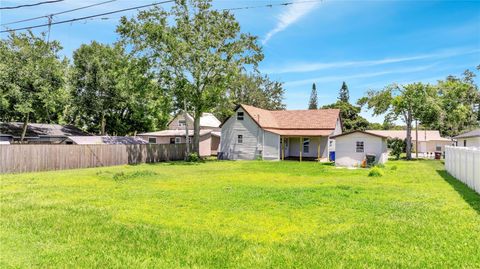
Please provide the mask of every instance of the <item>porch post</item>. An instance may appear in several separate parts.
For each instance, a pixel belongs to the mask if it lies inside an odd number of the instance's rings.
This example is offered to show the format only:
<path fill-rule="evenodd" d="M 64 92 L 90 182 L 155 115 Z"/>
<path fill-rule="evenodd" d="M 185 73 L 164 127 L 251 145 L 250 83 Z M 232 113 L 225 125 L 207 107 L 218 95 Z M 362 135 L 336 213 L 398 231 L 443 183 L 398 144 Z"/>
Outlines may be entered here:
<path fill-rule="evenodd" d="M 303 145 L 303 139 L 304 138 L 300 137 L 299 150 L 299 160 L 301 163 L 302 159 Z"/>
<path fill-rule="evenodd" d="M 282 160 L 284 160 L 285 154 L 285 139 L 284 137 L 280 138 L 283 140 L 281 140 L 282 144 L 282 150 L 281 148 L 282 152 Z"/>
<path fill-rule="evenodd" d="M 321 137 L 317 138 L 319 139 L 318 144 L 317 153 L 317 157 L 319 163 L 320 161 L 320 149 Z"/>

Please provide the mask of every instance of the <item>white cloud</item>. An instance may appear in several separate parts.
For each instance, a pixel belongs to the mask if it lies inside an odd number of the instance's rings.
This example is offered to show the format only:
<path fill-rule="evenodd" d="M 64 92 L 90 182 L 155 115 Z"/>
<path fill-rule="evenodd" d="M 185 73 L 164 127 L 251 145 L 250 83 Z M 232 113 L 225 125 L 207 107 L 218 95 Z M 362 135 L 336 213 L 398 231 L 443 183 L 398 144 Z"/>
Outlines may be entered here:
<path fill-rule="evenodd" d="M 278 16 L 278 20 L 276 25 L 273 29 L 268 32 L 262 42 L 264 46 L 274 35 L 284 30 L 292 24 L 296 22 L 313 10 L 314 8 L 318 6 L 320 2 L 305 2 L 301 0 L 295 0 L 292 5 L 288 6 L 287 9 Z"/>
<path fill-rule="evenodd" d="M 319 82 L 346 81 L 354 79 L 363 78 L 375 77 L 380 76 L 391 74 L 404 73 L 409 73 L 422 71 L 427 70 L 432 68 L 436 65 L 434 64 L 428 65 L 410 68 L 394 69 L 383 71 L 363 73 L 354 74 L 341 76 L 330 76 L 318 77 L 306 79 L 301 80 L 289 81 L 284 84 L 287 87 L 295 86 L 299 86 L 313 83 L 314 82 Z"/>
<path fill-rule="evenodd" d="M 310 72 L 327 69 L 350 67 L 362 67 L 373 66 L 396 63 L 428 59 L 432 59 L 447 58 L 462 55 L 476 53 L 480 52 L 480 49 L 464 48 L 453 48 L 455 49 L 444 50 L 432 53 L 423 54 L 403 57 L 396 57 L 373 60 L 347 61 L 333 62 L 302 63 L 290 64 L 286 66 L 275 68 L 267 68 L 262 70 L 263 72 L 271 74 L 294 73 Z"/>

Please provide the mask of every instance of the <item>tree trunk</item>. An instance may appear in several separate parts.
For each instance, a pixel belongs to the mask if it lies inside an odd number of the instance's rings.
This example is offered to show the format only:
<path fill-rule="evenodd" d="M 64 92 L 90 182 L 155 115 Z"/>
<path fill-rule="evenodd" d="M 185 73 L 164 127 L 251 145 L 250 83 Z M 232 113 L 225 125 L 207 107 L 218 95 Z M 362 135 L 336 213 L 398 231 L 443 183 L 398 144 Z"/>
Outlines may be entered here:
<path fill-rule="evenodd" d="M 412 154 L 411 155 L 412 147 L 411 135 L 412 127 L 412 117 L 410 112 L 407 112 L 406 123 L 407 132 L 406 135 L 406 158 L 407 160 L 411 160 Z"/>
<path fill-rule="evenodd" d="M 104 136 L 105 134 L 106 123 L 105 118 L 105 114 L 106 113 L 102 112 L 101 121 L 101 135 Z"/>
<path fill-rule="evenodd" d="M 199 143 L 200 125 L 200 121 L 201 113 L 197 113 L 196 111 L 194 118 L 194 128 L 193 147 L 193 152 L 197 153 L 200 157 L 199 147 Z"/>
<path fill-rule="evenodd" d="M 25 120 L 23 124 L 22 132 L 20 142 L 23 143 L 26 133 L 28 125 L 29 119 L 29 113 L 25 116 Z"/>

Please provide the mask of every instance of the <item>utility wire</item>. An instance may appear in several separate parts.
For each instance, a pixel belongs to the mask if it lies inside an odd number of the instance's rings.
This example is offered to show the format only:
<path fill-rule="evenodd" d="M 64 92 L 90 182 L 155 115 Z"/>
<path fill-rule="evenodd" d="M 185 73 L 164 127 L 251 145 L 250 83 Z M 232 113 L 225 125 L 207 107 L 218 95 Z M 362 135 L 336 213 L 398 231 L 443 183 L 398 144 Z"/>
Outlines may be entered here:
<path fill-rule="evenodd" d="M 15 6 L 4 7 L 0 7 L 0 10 L 15 9 L 26 7 L 38 6 L 39 5 L 48 4 L 52 3 L 61 2 L 65 0 L 52 0 L 50 1 L 45 1 L 32 4 L 27 4 Z"/>
<path fill-rule="evenodd" d="M 224 11 L 228 11 L 243 10 L 261 8 L 271 8 L 277 6 L 285 6 L 297 4 L 311 3 L 316 2 L 322 2 L 322 0 L 309 0 L 307 1 L 287 2 L 275 4 L 269 4 L 253 6 L 236 7 L 232 8 L 225 8 L 220 10 Z"/>
<path fill-rule="evenodd" d="M 8 25 L 15 24 L 23 22 L 31 21 L 43 18 L 47 18 L 50 16 L 55 16 L 59 15 L 76 11 L 84 9 L 101 5 L 117 1 L 118 0 L 110 0 L 108 1 L 102 2 L 85 6 L 73 9 L 63 11 L 56 13 L 49 14 L 37 17 L 20 20 L 6 23 L 0 25 L 0 26 L 4 26 Z"/>
<path fill-rule="evenodd" d="M 149 7 L 172 2 L 175 2 L 175 0 L 168 0 L 166 1 L 158 2 L 150 4 L 128 8 L 113 11 L 104 13 L 98 14 L 82 17 L 66 20 L 48 23 L 44 24 L 12 29 L 4 30 L 0 31 L 2 33 L 13 31 L 17 31 L 42 27 L 66 23 L 69 23 L 77 21 L 91 19 L 97 17 L 128 11 L 138 9 Z M 226 8 L 220 10 L 224 11 L 232 11 L 246 9 L 262 8 L 278 6 L 286 6 L 290 5 L 307 3 L 316 2 L 321 2 L 324 0 L 308 0 L 310 1 L 292 2 L 287 2 L 275 4 L 270 4 L 255 6 L 249 6 L 230 8 Z M 107 18 L 102 18 L 102 20 L 109 19 Z M 36 19 L 35 17 L 31 19 Z"/>
<path fill-rule="evenodd" d="M 166 0 L 168 1 L 156 2 L 156 3 L 139 6 L 117 10 L 109 12 L 98 14 L 82 17 L 66 20 L 55 22 L 32 26 L 13 29 L 5 30 L 0 31 L 0 33 L 30 29 L 60 24 L 67 23 L 69 23 L 77 21 L 84 20 L 96 17 L 108 15 L 127 11 L 132 10 L 139 9 L 166 3 L 175 2 L 175 0 Z"/>

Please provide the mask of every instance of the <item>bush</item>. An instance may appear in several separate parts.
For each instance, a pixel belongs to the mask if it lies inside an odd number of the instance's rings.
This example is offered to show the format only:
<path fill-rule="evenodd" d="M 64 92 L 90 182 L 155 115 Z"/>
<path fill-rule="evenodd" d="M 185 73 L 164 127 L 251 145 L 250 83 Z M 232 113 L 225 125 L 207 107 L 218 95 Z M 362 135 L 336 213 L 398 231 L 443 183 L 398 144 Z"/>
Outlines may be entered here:
<path fill-rule="evenodd" d="M 190 152 L 186 159 L 187 162 L 199 162 L 200 160 L 200 159 L 199 155 L 195 152 L 191 153 Z"/>
<path fill-rule="evenodd" d="M 368 174 L 369 177 L 379 177 L 383 176 L 383 172 L 380 168 L 376 167 L 371 168 Z"/>
<path fill-rule="evenodd" d="M 394 157 L 398 160 L 399 159 L 402 152 L 404 152 L 405 144 L 406 144 L 405 141 L 397 138 L 393 139 L 392 138 L 389 142 L 391 150 L 391 155 L 396 156 Z"/>

